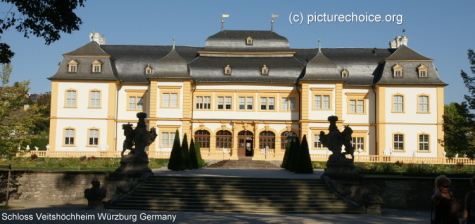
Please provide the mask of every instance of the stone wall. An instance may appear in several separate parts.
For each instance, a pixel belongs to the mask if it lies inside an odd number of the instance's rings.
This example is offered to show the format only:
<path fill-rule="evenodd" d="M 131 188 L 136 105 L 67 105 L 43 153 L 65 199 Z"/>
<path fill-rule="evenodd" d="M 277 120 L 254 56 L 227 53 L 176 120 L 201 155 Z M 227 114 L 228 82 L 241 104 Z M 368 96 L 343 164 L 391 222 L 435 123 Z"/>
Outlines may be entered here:
<path fill-rule="evenodd" d="M 40 204 L 49 205 L 72 204 L 87 204 L 87 201 L 84 197 L 84 190 L 92 187 L 91 181 L 96 179 L 101 182 L 101 187 L 107 188 L 107 200 L 113 197 L 115 193 L 116 180 L 106 180 L 107 172 L 70 171 L 30 171 L 12 170 L 13 186 L 10 186 L 10 195 L 9 204 Z M 5 202 L 5 186 L 7 175 L 7 171 L 0 171 L 0 176 L 2 184 L 0 194 L 0 203 Z"/>
<path fill-rule="evenodd" d="M 99 180 L 102 187 L 107 188 L 107 198 L 103 200 L 106 201 L 116 197 L 116 187 L 124 184 L 124 181 L 115 180 L 108 178 L 108 172 L 74 171 L 21 171 L 15 170 L 11 172 L 14 181 L 9 202 L 11 204 L 40 204 L 49 205 L 72 204 L 82 204 L 87 205 L 87 201 L 84 197 L 84 190 L 91 187 L 91 181 L 95 179 Z M 373 186 L 377 186 L 380 195 L 384 201 L 383 208 L 406 209 L 429 210 L 431 205 L 430 198 L 434 190 L 434 182 L 435 178 L 394 176 L 396 177 L 364 177 L 364 184 L 349 183 L 343 184 L 345 189 L 345 194 L 356 201 L 360 203 L 364 200 L 364 194 L 375 191 Z M 451 178 L 452 182 L 452 191 L 454 195 L 463 207 L 463 201 L 466 193 L 471 190 L 470 184 L 468 178 Z M 5 187 L 7 171 L 0 170 L 0 203 L 3 203 L 5 199 Z"/>
<path fill-rule="evenodd" d="M 336 190 L 343 196 L 352 200 L 363 206 L 368 199 L 368 195 L 378 194 L 383 200 L 382 208 L 403 209 L 426 210 L 431 210 L 431 196 L 433 195 L 435 187 L 435 177 L 417 177 L 395 176 L 393 177 L 365 177 L 362 183 L 355 183 L 340 181 L 336 184 L 334 180 L 332 185 L 336 186 Z M 452 178 L 448 176 L 452 182 L 451 190 L 454 196 L 461 205 L 462 209 L 466 193 L 473 190 L 470 185 L 469 178 Z"/>

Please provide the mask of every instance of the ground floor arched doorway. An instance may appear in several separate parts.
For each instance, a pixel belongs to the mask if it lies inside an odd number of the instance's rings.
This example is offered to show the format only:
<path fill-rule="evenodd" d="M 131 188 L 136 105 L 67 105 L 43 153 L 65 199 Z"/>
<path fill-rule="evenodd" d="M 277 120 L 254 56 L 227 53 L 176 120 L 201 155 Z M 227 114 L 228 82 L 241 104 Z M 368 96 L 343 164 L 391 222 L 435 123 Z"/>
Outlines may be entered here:
<path fill-rule="evenodd" d="M 238 156 L 241 157 L 252 157 L 254 154 L 254 150 L 253 143 L 254 137 L 252 132 L 250 131 L 240 131 L 238 134 L 238 145 L 239 143 L 238 150 Z"/>

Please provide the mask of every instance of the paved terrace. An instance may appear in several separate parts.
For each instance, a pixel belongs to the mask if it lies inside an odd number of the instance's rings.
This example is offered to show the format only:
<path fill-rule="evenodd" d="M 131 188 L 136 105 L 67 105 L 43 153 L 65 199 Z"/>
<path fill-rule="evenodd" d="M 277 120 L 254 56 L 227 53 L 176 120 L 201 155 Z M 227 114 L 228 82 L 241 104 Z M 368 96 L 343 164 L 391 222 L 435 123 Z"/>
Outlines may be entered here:
<path fill-rule="evenodd" d="M 23 204 L 24 208 L 9 210 L 0 210 L 0 215 L 1 223 L 26 223 L 30 224 L 37 223 L 66 223 L 70 224 L 83 223 L 83 224 L 96 223 L 104 224 L 111 223 L 165 223 L 196 224 L 200 223 L 213 224 L 220 224 L 224 223 L 237 224 L 291 223 L 296 224 L 327 223 L 350 224 L 370 223 L 372 224 L 391 223 L 399 224 L 404 223 L 429 223 L 430 211 L 419 211 L 405 210 L 383 209 L 383 215 L 347 214 L 269 214 L 217 213 L 195 212 L 139 211 L 141 210 L 88 210 L 85 205 L 63 205 L 59 206 L 33 205 Z M 314 174 L 296 174 L 280 169 L 205 169 L 177 172 L 162 168 L 153 170 L 155 175 L 172 176 L 219 176 L 242 177 L 267 178 L 318 178 L 323 174 L 323 170 L 314 170 Z M 37 215 L 44 214 L 59 215 L 63 214 L 88 215 L 95 220 L 74 220 L 70 221 L 62 220 L 57 221 L 47 220 L 38 220 Z M 119 221 L 107 220 L 99 220 L 99 215 L 117 215 L 116 218 L 127 218 L 128 220 Z M 175 220 L 145 220 L 149 217 L 165 217 L 160 215 L 172 215 L 167 218 L 175 216 Z M 34 220 L 7 220 L 15 215 L 18 216 L 31 216 Z"/>

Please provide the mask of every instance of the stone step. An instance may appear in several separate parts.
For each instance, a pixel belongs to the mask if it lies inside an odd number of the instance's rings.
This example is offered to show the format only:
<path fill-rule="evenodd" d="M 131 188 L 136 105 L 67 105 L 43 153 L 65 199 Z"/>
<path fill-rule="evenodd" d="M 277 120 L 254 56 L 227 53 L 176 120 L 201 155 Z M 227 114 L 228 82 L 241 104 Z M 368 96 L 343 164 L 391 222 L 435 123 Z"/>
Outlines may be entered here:
<path fill-rule="evenodd" d="M 217 163 L 211 165 L 206 168 L 217 168 L 224 169 L 222 168 L 233 169 L 243 168 L 252 169 L 252 168 L 259 169 L 276 169 L 281 168 L 275 165 L 265 161 L 245 160 L 224 160 Z"/>

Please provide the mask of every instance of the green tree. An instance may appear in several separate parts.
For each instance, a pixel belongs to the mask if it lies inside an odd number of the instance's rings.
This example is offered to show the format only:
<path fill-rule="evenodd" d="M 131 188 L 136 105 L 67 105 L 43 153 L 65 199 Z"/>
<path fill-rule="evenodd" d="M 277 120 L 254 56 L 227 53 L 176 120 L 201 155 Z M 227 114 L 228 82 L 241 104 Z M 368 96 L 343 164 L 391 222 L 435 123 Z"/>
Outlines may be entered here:
<path fill-rule="evenodd" d="M 470 113 L 468 104 L 464 102 L 460 104 L 456 103 L 452 103 L 444 107 L 443 123 L 444 134 L 444 138 L 441 142 L 449 156 L 452 156 L 456 154 L 463 155 L 465 154 L 473 159 L 475 151 L 475 143 L 474 139 L 475 129 L 475 124 L 474 115 Z"/>
<path fill-rule="evenodd" d="M 289 155 L 291 143 L 291 141 L 288 141 L 285 146 L 285 150 L 286 150 L 284 154 L 283 163 L 282 161 L 281 168 L 282 168 L 286 169 L 286 165 L 288 162 Z"/>
<path fill-rule="evenodd" d="M 192 137 L 191 139 L 190 148 L 190 157 L 191 169 L 198 169 L 199 167 L 198 161 L 197 154 L 194 141 Z"/>
<path fill-rule="evenodd" d="M 463 80 L 465 85 L 468 89 L 469 95 L 465 95 L 464 97 L 468 104 L 469 109 L 475 109 L 475 77 L 471 76 L 470 76 L 465 72 L 462 69 L 461 74 L 461 76 Z M 472 75 L 475 74 L 475 54 L 473 50 L 469 48 L 468 53 L 468 57 L 471 67 L 470 67 Z"/>
<path fill-rule="evenodd" d="M 195 149 L 198 163 L 198 167 L 201 168 L 206 166 L 206 162 L 202 159 L 201 155 L 200 144 L 199 139 L 196 139 L 195 145 Z"/>
<path fill-rule="evenodd" d="M 9 83 L 10 73 L 11 75 L 12 71 L 13 68 L 10 63 L 7 63 L 2 65 L 2 71 L 0 73 L 0 78 L 2 81 L 2 87 Z"/>
<path fill-rule="evenodd" d="M 189 148 L 187 138 L 187 134 L 185 133 L 181 147 L 182 152 L 183 154 L 183 158 L 185 169 L 192 169 L 190 157 Z"/>
<path fill-rule="evenodd" d="M 295 141 L 292 150 L 292 154 L 290 158 L 289 171 L 295 172 L 297 164 L 299 163 L 299 158 L 298 158 L 300 151 L 300 143 L 299 139 L 295 139 Z"/>
<path fill-rule="evenodd" d="M 313 168 L 309 151 L 309 148 L 306 135 L 304 135 L 300 148 L 298 157 L 298 161 L 295 165 L 295 171 L 296 173 L 307 174 L 312 174 L 313 172 Z"/>
<path fill-rule="evenodd" d="M 23 82 L 17 82 L 12 86 L 4 86 L 0 91 L 0 155 L 4 155 L 11 157 L 15 155 L 19 146 L 24 147 L 30 144 L 32 136 L 30 134 L 36 122 L 42 119 L 41 114 L 37 113 L 44 108 L 36 104 L 28 105 L 28 100 L 27 95 L 29 88 L 29 81 L 25 81 Z"/>
<path fill-rule="evenodd" d="M 48 45 L 61 38 L 61 33 L 66 33 L 70 34 L 74 31 L 79 30 L 79 27 L 82 23 L 81 19 L 73 12 L 78 6 L 83 8 L 85 0 L 0 0 L 5 7 L 6 4 L 5 10 L 0 18 L 0 35 L 12 27 L 24 35 L 27 39 L 31 35 L 45 39 L 45 44 Z M 5 43 L 0 43 L 0 63 L 9 63 L 14 54 L 11 50 L 9 45 Z"/>
<path fill-rule="evenodd" d="M 182 150 L 180 144 L 179 132 L 177 129 L 175 136 L 174 142 L 170 156 L 168 165 L 168 169 L 170 170 L 177 171 L 181 171 L 185 170 L 184 161 Z"/>
<path fill-rule="evenodd" d="M 41 115 L 41 119 L 39 119 L 36 121 L 34 126 L 32 130 L 34 134 L 40 135 L 43 136 L 48 136 L 49 132 L 50 122 L 49 116 L 50 118 L 51 100 L 51 94 L 52 93 L 49 92 L 39 95 L 35 102 L 32 104 L 37 104 L 37 105 L 40 109 L 38 113 Z"/>

